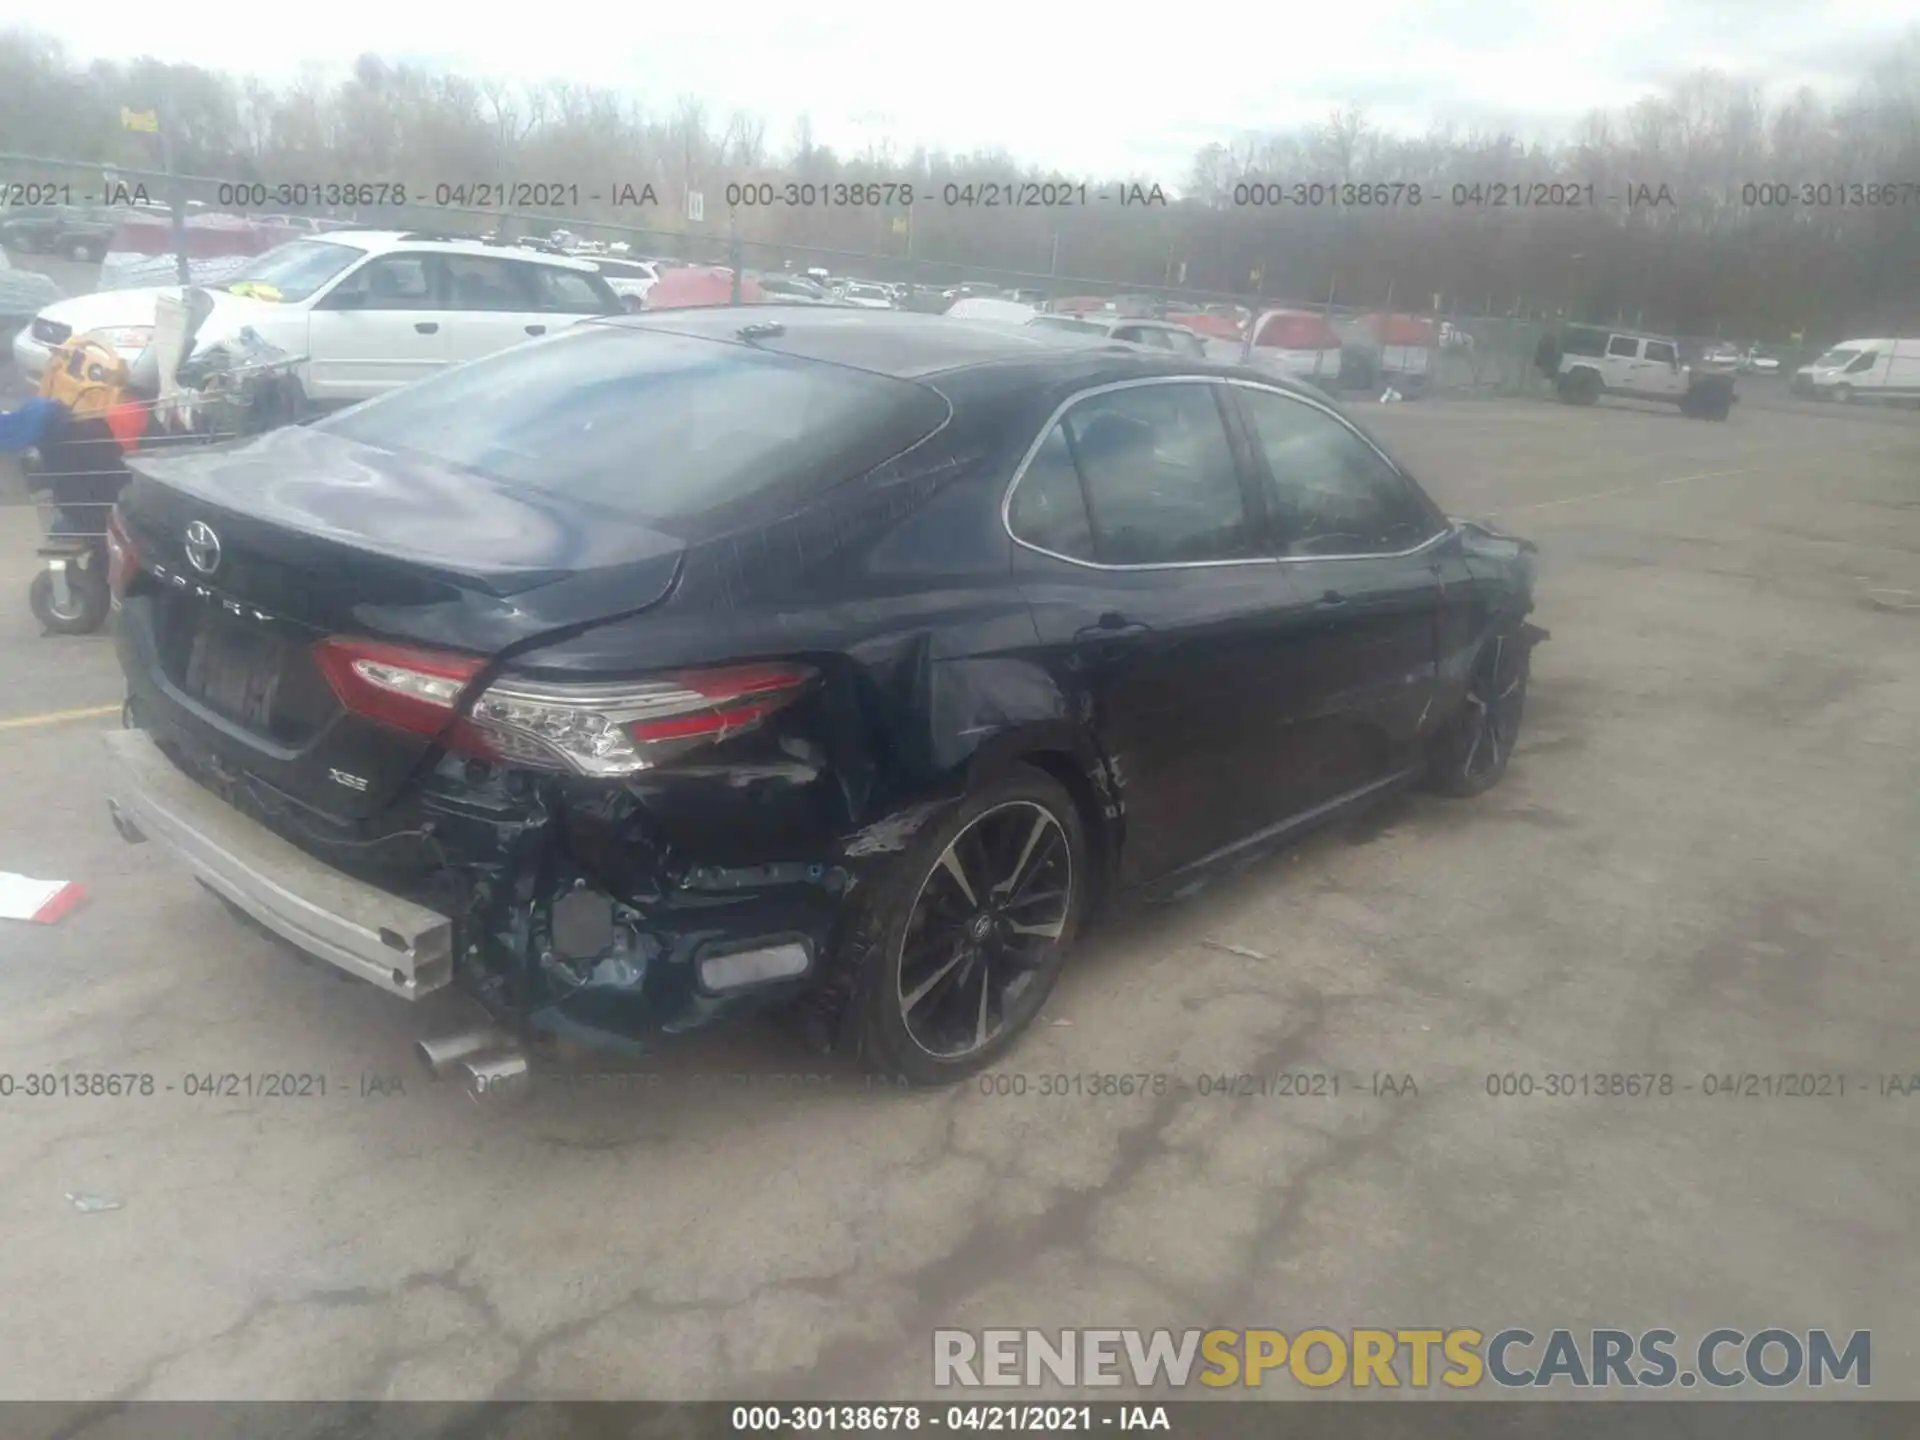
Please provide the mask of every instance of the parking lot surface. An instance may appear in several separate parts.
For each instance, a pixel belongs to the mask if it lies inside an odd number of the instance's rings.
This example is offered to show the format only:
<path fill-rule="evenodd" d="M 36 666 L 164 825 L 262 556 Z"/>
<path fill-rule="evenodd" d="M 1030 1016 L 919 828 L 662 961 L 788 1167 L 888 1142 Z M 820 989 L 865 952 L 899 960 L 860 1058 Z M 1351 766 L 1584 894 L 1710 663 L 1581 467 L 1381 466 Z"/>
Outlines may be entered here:
<path fill-rule="evenodd" d="M 996 1073 L 948 1093 L 891 1094 L 755 1026 L 695 1038 L 629 1081 L 543 1085 L 519 1108 L 487 1108 L 419 1077 L 409 1047 L 431 1018 L 377 991 L 292 963 L 149 847 L 123 845 L 106 820 L 97 762 L 120 690 L 109 639 L 42 639 L 23 600 L 33 562 L 30 510 L 0 508 L 0 869 L 83 882 L 90 899 L 55 926 L 0 929 L 0 1074 L 112 1071 L 156 1076 L 152 1096 L 0 1098 L 0 1348 L 5 1398 L 918 1396 L 929 1393 L 934 1326 L 1477 1326 L 1873 1330 L 1875 1397 L 1920 1397 L 1919 1097 L 1884 1094 L 1884 1076 L 1919 1073 L 1920 618 L 1883 592 L 1920 589 L 1920 427 L 1744 406 L 1724 425 L 1661 410 L 1503 401 L 1370 406 L 1364 415 L 1453 512 L 1487 516 L 1542 543 L 1541 647 L 1518 756 L 1504 784 L 1476 802 L 1410 796 L 1206 891 L 1090 937 L 1033 1033 Z M 1673 1076 L 1670 1095 L 1490 1096 L 1556 1074 Z M 1337 1097 L 1213 1094 L 1216 1077 L 1338 1074 Z M 324 1075 L 325 1096 L 200 1095 L 207 1078 Z M 1043 1093 L 1049 1076 L 1142 1076 L 1134 1094 Z M 1846 1093 L 1789 1099 L 1745 1077 L 1845 1076 Z"/>

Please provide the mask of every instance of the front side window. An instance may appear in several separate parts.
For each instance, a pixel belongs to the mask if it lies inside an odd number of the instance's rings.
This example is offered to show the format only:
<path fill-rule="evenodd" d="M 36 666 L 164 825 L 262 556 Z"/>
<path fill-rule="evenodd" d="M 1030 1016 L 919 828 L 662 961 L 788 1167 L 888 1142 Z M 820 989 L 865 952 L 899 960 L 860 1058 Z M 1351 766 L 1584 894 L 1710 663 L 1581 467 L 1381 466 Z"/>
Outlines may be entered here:
<path fill-rule="evenodd" d="M 377 257 L 349 276 L 325 298 L 324 307 L 375 311 L 437 309 L 428 255 L 397 253 Z"/>
<path fill-rule="evenodd" d="M 1846 373 L 1863 373 L 1872 369 L 1877 360 L 1877 352 L 1868 351 L 1862 353 L 1847 366 Z"/>
<path fill-rule="evenodd" d="M 1247 511 L 1240 481 L 1212 385 L 1170 383 L 1099 392 L 1073 405 L 1049 434 L 1016 489 L 1009 517 L 1015 538 L 1055 553 L 1111 565 L 1173 565 L 1259 557 L 1258 527 Z M 1087 512 L 1085 537 L 1078 533 L 1069 478 L 1077 480 Z M 1044 543 L 1042 533 L 1067 537 L 1065 543 Z M 1024 495 L 1030 482 L 1036 495 Z"/>
<path fill-rule="evenodd" d="M 1666 364 L 1677 364 L 1677 355 L 1674 347 L 1671 343 L 1649 341 L 1646 345 L 1646 359 Z"/>
<path fill-rule="evenodd" d="M 1406 479 L 1354 430 L 1322 408 L 1275 392 L 1243 388 L 1238 392 L 1242 407 L 1270 473 L 1268 498 L 1276 523 L 1282 554 L 1295 557 L 1394 554 L 1413 549 L 1440 531 L 1437 518 Z"/>

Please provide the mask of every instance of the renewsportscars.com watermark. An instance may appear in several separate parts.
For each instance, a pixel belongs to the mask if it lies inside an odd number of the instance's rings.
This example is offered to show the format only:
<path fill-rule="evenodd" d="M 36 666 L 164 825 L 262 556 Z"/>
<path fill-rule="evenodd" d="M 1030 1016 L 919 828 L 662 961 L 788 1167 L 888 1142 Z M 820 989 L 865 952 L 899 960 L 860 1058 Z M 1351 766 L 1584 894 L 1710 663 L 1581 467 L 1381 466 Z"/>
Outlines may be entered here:
<path fill-rule="evenodd" d="M 1489 1333 L 1469 1328 L 1311 1328 L 1290 1334 L 1274 1329 L 1153 1330 L 1113 1329 L 934 1331 L 932 1380 L 936 1388 L 1102 1387 L 1260 1387 L 1271 1382 L 1325 1389 L 1333 1386 L 1464 1390 L 1488 1385 L 1506 1388 L 1818 1387 L 1871 1385 L 1871 1332 L 1855 1331 L 1840 1341 L 1826 1329 L 1715 1329 L 1686 1345 L 1672 1329 L 1533 1332 L 1517 1326 Z"/>

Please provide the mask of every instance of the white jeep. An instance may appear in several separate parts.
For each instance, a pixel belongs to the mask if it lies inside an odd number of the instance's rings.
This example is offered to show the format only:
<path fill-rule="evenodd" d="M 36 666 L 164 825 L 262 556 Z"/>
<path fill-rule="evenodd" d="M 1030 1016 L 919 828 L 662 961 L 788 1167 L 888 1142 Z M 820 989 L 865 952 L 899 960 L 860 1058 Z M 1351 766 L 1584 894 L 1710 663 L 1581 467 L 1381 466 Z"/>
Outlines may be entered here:
<path fill-rule="evenodd" d="M 1674 338 L 1587 326 L 1569 326 L 1559 335 L 1555 379 L 1558 396 L 1569 403 L 1592 404 L 1603 395 L 1674 403 L 1689 417 L 1725 421 L 1735 400 L 1731 366 L 1683 364 L 1679 344 Z"/>

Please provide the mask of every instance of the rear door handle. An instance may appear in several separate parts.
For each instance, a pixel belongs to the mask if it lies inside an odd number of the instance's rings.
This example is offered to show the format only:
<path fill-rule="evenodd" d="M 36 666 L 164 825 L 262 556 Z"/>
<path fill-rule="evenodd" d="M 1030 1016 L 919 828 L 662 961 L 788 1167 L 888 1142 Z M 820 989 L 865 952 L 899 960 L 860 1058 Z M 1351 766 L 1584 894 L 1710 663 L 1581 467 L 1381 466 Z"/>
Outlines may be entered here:
<path fill-rule="evenodd" d="M 525 327 L 525 331 L 528 335 L 535 336 L 541 335 L 545 333 L 547 329 L 546 324 L 530 324 Z"/>
<path fill-rule="evenodd" d="M 419 334 L 428 335 L 437 333 L 440 328 L 438 322 L 416 322 L 414 327 Z"/>

